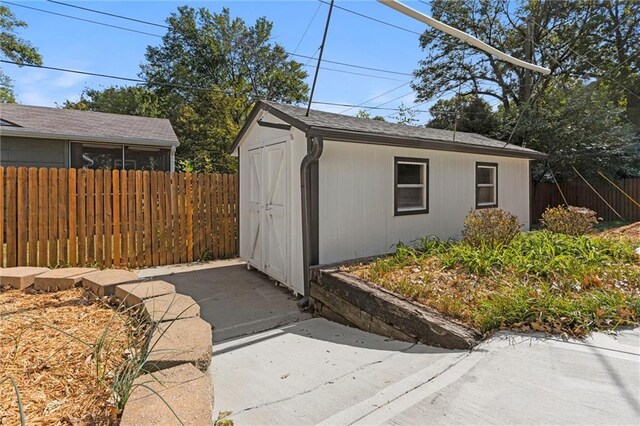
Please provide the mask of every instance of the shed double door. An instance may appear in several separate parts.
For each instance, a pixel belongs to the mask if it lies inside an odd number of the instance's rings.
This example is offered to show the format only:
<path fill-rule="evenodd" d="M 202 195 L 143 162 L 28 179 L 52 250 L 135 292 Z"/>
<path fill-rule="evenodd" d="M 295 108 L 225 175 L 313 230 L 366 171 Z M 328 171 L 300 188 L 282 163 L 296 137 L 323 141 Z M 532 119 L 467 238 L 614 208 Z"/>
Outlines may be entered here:
<path fill-rule="evenodd" d="M 288 202 L 287 185 L 287 146 L 286 141 L 249 150 L 250 176 L 249 191 L 249 230 L 251 238 L 249 254 L 247 261 L 253 266 L 280 282 L 286 284 L 287 280 L 286 262 L 288 249 L 288 221 L 287 206 Z"/>

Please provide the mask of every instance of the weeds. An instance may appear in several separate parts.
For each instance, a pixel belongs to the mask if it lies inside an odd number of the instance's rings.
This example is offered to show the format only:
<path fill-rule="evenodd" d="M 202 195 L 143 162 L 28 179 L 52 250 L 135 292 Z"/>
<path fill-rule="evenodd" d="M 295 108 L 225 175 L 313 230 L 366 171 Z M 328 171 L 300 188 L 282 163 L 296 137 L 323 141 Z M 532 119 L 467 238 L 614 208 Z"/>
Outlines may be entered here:
<path fill-rule="evenodd" d="M 428 305 L 479 329 L 485 332 L 505 327 L 536 331 L 565 332 L 575 335 L 583 335 L 594 329 L 614 328 L 637 323 L 640 316 L 640 256 L 634 252 L 634 245 L 626 241 L 592 236 L 572 236 L 542 231 L 520 233 L 508 244 L 481 244 L 473 246 L 466 242 L 441 241 L 434 238 L 423 238 L 410 247 L 400 245 L 393 255 L 379 259 L 369 265 L 350 268 L 351 272 L 413 300 Z"/>

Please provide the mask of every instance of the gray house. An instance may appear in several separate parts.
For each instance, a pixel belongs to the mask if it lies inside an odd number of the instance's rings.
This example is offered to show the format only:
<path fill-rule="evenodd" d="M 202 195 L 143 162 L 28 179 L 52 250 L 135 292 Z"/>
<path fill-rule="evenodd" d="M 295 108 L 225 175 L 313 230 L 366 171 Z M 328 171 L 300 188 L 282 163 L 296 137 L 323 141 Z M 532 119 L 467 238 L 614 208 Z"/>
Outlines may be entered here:
<path fill-rule="evenodd" d="M 134 169 L 168 171 L 174 171 L 175 150 L 179 143 L 169 120 L 125 115 L 12 104 L 0 104 L 0 166 L 31 167 L 85 168 L 102 169 Z"/>

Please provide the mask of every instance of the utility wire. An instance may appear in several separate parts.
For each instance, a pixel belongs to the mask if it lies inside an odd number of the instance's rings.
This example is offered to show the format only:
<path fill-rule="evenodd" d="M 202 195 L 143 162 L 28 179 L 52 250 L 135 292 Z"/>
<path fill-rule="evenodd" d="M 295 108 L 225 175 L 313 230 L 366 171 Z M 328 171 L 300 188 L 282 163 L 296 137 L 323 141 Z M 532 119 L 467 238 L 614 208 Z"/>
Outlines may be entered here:
<path fill-rule="evenodd" d="M 408 76 L 413 76 L 413 74 L 409 73 L 402 72 L 384 69 L 353 64 L 342 62 L 323 59 L 323 62 L 339 65 L 350 67 L 379 72 L 399 75 Z M 310 56 L 295 53 L 285 52 L 290 55 L 307 59 L 316 59 Z"/>
<path fill-rule="evenodd" d="M 351 107 L 340 112 L 338 113 L 343 114 L 353 109 L 361 106 L 375 100 L 380 98 L 407 85 L 411 82 L 406 82 L 389 90 L 379 95 L 365 101 L 359 104 L 355 107 Z"/>
<path fill-rule="evenodd" d="M 311 18 L 301 37 L 296 46 L 292 54 L 295 54 L 300 46 L 311 26 L 320 9 L 322 6 L 322 4 L 319 4 L 317 8 Z"/>
<path fill-rule="evenodd" d="M 116 14 L 111 13 L 89 8 L 66 3 L 54 0 L 48 0 L 49 2 L 79 9 L 95 13 L 118 18 L 168 29 L 170 28 L 169 26 Z M 368 70 L 373 71 L 399 75 L 412 76 L 412 74 L 410 73 L 401 72 L 365 66 L 342 62 L 323 59 L 323 62 L 344 66 Z M 88 22 L 103 25 L 100 23 L 69 15 L 65 15 L 36 8 L 30 8 L 39 11 L 59 15 L 72 19 L 76 19 Z M 306 59 L 316 59 L 315 57 L 296 53 L 298 46 L 293 52 L 284 52 L 289 55 L 299 57 Z M 111 27 L 128 31 L 139 32 L 139 31 L 124 27 L 116 26 Z M 141 32 L 146 35 L 150 35 L 161 38 L 163 36 L 149 33 Z M 309 25 L 305 31 L 306 34 L 310 25 Z M 319 10 L 319 7 L 316 11 L 315 16 Z M 4 1 L 5 3 L 12 4 L 12 3 Z"/>
<path fill-rule="evenodd" d="M 347 12 L 361 17 L 387 26 L 413 34 L 420 36 L 422 33 L 415 31 L 381 20 L 359 12 L 337 5 L 333 7 Z M 324 4 L 329 5 L 330 3 L 324 0 L 318 0 L 319 2 Z"/>
<path fill-rule="evenodd" d="M 129 17 L 112 13 L 101 11 L 63 2 L 54 0 L 47 0 L 48 2 L 57 4 L 69 7 L 91 12 L 122 19 L 130 21 L 144 24 L 158 27 L 167 29 L 170 28 L 169 26 L 134 18 Z"/>
<path fill-rule="evenodd" d="M 108 74 L 85 71 L 57 67 L 22 63 L 0 59 L 0 63 L 4 63 L 14 65 L 21 67 L 29 67 L 77 74 L 125 81 L 144 84 L 178 88 L 186 90 L 211 91 L 215 91 L 226 94 L 230 96 L 244 96 L 231 91 L 226 91 L 222 89 L 214 87 L 203 87 L 183 85 L 168 83 L 162 83 L 136 78 L 126 77 Z M 399 111 L 399 108 L 382 108 L 378 106 L 370 106 L 342 103 L 323 102 L 319 101 L 312 101 L 313 104 L 349 107 L 363 107 L 367 109 L 375 109 L 391 111 Z"/>
<path fill-rule="evenodd" d="M 32 10 L 67 18 L 72 19 L 103 26 L 122 30 L 135 33 L 151 36 L 159 38 L 163 38 L 160 35 L 146 32 L 124 27 L 91 20 L 87 19 L 64 14 L 59 13 L 47 10 L 24 5 L 19 4 L 4 0 L 3 1 L 4 4 L 8 4 L 13 6 Z"/>

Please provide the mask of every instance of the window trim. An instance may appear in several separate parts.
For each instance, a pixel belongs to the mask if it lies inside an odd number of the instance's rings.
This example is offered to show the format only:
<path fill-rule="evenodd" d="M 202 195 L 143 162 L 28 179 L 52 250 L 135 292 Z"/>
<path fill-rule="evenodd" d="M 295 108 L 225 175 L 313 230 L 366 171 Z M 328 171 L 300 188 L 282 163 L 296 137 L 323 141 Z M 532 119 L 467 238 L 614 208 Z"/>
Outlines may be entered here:
<path fill-rule="evenodd" d="M 424 158 L 406 157 L 394 157 L 394 216 L 401 216 L 423 214 L 429 214 L 429 185 L 430 181 L 429 170 L 429 159 Z M 423 187 L 424 194 L 425 208 L 406 210 L 399 210 L 398 207 L 398 163 L 413 163 L 419 165 L 424 165 L 424 175 L 425 181 L 424 185 L 406 184 L 405 188 L 414 187 Z"/>
<path fill-rule="evenodd" d="M 498 188 L 499 180 L 498 163 L 484 162 L 476 162 L 475 173 L 475 209 L 479 209 L 494 208 L 498 207 Z M 478 168 L 493 168 L 495 171 L 495 180 L 494 184 L 478 184 Z M 478 198 L 479 196 L 479 187 L 490 187 L 492 186 L 494 187 L 494 193 L 495 195 L 493 204 L 479 204 Z"/>

